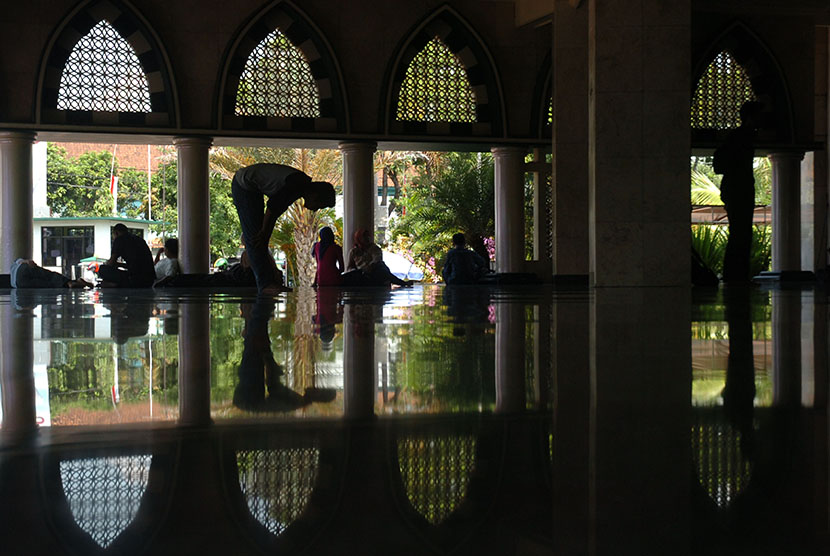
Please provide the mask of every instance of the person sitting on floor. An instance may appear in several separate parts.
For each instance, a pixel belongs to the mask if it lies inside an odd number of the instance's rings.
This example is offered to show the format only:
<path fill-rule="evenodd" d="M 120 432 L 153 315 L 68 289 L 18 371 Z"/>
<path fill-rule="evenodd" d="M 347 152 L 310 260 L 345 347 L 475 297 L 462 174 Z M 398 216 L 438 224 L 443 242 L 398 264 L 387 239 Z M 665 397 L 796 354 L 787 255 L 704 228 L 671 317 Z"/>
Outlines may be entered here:
<path fill-rule="evenodd" d="M 151 287 L 156 279 L 152 255 L 146 242 L 140 237 L 131 233 L 122 222 L 113 227 L 113 239 L 110 259 L 101 265 L 98 270 L 98 275 L 101 279 L 101 287 L 129 287 L 136 288 Z M 116 262 L 119 258 L 123 259 L 123 263 Z"/>
<path fill-rule="evenodd" d="M 383 261 L 381 248 L 374 243 L 371 231 L 362 228 L 355 231 L 353 238 L 354 244 L 349 253 L 349 261 L 347 267 L 347 271 L 343 276 L 343 286 L 388 286 L 392 284 L 406 287 L 412 285 L 410 281 L 401 279 L 394 275 Z"/>
<path fill-rule="evenodd" d="M 336 244 L 334 234 L 331 228 L 327 226 L 322 228 L 319 232 L 320 241 L 315 243 L 312 248 L 312 253 L 317 263 L 317 268 L 315 278 L 312 286 L 339 286 L 342 281 L 342 274 L 344 267 L 342 248 Z"/>
<path fill-rule="evenodd" d="M 453 247 L 448 252 L 442 271 L 442 275 L 447 285 L 465 285 L 474 284 L 487 272 L 488 268 L 487 262 L 478 254 L 466 247 L 466 240 L 463 233 L 455 233 L 452 238 Z"/>
<path fill-rule="evenodd" d="M 36 264 L 34 260 L 19 258 L 11 265 L 10 274 L 10 283 L 12 288 L 77 288 L 94 287 L 92 284 L 82 279 L 73 280 L 55 272 L 43 268 Z"/>
<path fill-rule="evenodd" d="M 157 280 L 170 276 L 175 276 L 180 274 L 180 267 L 178 257 L 179 243 L 176 238 L 169 238 L 165 241 L 163 249 L 159 250 L 155 258 L 155 263 L 154 267 Z M 160 259 L 162 254 L 167 258 Z"/>

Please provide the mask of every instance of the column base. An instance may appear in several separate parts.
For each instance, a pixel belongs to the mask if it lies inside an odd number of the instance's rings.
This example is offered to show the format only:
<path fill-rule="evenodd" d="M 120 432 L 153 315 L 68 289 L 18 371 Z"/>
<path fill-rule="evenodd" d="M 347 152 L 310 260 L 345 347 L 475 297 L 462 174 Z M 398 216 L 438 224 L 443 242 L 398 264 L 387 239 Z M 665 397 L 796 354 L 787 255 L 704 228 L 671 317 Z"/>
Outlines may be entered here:
<path fill-rule="evenodd" d="M 761 282 L 787 282 L 791 283 L 798 282 L 813 282 L 816 280 L 816 276 L 813 272 L 800 270 L 798 271 L 765 271 L 754 277 L 752 281 Z"/>
<path fill-rule="evenodd" d="M 589 282 L 589 274 L 556 274 L 552 276 L 552 284 L 559 286 L 571 286 L 588 287 L 590 283 Z"/>

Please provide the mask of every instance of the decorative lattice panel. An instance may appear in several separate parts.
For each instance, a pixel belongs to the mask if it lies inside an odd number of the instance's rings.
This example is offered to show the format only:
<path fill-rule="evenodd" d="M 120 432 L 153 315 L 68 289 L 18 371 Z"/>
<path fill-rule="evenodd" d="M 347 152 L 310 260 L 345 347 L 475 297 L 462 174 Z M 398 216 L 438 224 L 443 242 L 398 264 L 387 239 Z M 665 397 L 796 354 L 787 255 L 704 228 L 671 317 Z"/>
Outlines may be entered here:
<path fill-rule="evenodd" d="M 547 260 L 552 260 L 554 252 L 554 226 L 552 225 L 553 219 L 553 194 L 552 173 L 545 173 L 543 183 L 545 188 L 544 193 L 544 218 L 548 219 L 546 232 L 544 240 L 545 240 L 544 252 Z"/>
<path fill-rule="evenodd" d="M 751 463 L 740 453 L 741 433 L 727 423 L 706 419 L 698 422 L 692 429 L 692 449 L 696 464 L 699 482 L 712 500 L 721 508 L 726 508 L 748 484 L 752 473 Z"/>
<path fill-rule="evenodd" d="M 430 41 L 413 59 L 406 70 L 405 77 L 400 89 L 396 118 L 399 121 L 444 122 L 476 122 L 476 105 L 475 96 L 468 79 L 464 65 L 440 39 L 436 37 Z"/>
<path fill-rule="evenodd" d="M 548 126 L 552 126 L 553 124 L 553 97 L 551 96 L 550 100 L 547 107 L 547 112 L 546 125 Z"/>
<path fill-rule="evenodd" d="M 413 508 L 429 522 L 434 525 L 441 523 L 458 507 L 465 498 L 475 463 L 476 439 L 472 436 L 411 436 L 398 439 L 397 448 L 401 476 L 406 494 Z"/>
<path fill-rule="evenodd" d="M 307 506 L 317 480 L 319 469 L 319 450 L 314 447 L 274 450 L 258 450 L 240 451 L 236 453 L 240 487 L 250 512 L 271 534 L 279 535 L 295 520 L 301 515 Z"/>
<path fill-rule="evenodd" d="M 235 116 L 299 117 L 315 118 L 320 116 L 320 99 L 318 89 L 309 64 L 301 51 L 296 47 L 278 30 L 274 30 L 258 44 L 248 58 L 239 80 L 236 99 Z"/>
<path fill-rule="evenodd" d="M 130 456 L 70 460 L 60 461 L 60 473 L 63 489 L 73 517 L 82 530 L 89 534 L 96 543 L 105 549 L 126 529 L 136 516 L 142 497 L 147 487 L 152 455 L 135 455 Z"/>
<path fill-rule="evenodd" d="M 724 51 L 717 55 L 703 73 L 698 83 L 692 100 L 691 113 L 691 126 L 696 129 L 722 129 L 735 128 L 740 125 L 739 109 L 744 102 L 757 99 L 746 71 L 736 61 L 728 51 Z"/>
<path fill-rule="evenodd" d="M 78 41 L 69 56 L 62 72 L 58 94 L 57 109 L 64 110 L 146 113 L 152 111 L 148 82 L 140 61 L 133 48 L 106 20 L 100 22 Z"/>

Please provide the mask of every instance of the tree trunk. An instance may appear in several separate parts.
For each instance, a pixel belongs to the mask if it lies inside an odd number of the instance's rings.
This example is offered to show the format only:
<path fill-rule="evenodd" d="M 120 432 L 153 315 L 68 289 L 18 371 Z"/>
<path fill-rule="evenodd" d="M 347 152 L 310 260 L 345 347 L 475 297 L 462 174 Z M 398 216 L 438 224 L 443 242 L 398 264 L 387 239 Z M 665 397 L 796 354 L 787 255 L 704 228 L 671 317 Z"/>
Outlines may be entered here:
<path fill-rule="evenodd" d="M 401 187 L 397 174 L 393 171 L 389 171 L 389 177 L 394 185 L 394 192 L 393 199 L 389 203 L 388 211 L 387 216 L 391 214 L 397 207 L 397 202 L 400 196 Z"/>

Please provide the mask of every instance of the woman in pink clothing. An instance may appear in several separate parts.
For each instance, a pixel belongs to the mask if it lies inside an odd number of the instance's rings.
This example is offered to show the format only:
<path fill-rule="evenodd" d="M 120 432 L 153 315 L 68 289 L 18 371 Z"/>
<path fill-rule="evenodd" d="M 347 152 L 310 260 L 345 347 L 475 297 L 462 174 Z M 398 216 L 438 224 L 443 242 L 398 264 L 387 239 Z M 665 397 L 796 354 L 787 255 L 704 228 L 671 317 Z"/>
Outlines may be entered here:
<path fill-rule="evenodd" d="M 341 274 L 344 269 L 343 255 L 341 247 L 335 243 L 334 233 L 330 227 L 323 227 L 319 232 L 320 241 L 315 243 L 312 249 L 312 253 L 317 263 L 317 269 L 313 286 L 340 286 L 342 281 Z"/>

